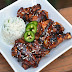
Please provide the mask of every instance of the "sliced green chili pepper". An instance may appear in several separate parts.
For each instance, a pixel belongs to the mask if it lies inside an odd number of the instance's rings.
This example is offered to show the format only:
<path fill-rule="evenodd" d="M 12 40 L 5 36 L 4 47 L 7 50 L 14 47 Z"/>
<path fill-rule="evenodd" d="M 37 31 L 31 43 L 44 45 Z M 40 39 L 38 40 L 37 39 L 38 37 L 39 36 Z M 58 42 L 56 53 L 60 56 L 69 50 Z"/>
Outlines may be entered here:
<path fill-rule="evenodd" d="M 34 41 L 35 37 L 35 35 L 32 31 L 29 31 L 25 32 L 24 36 L 24 40 L 27 42 L 30 42 Z"/>
<path fill-rule="evenodd" d="M 37 21 L 33 21 L 29 23 L 32 24 L 33 24 L 37 26 L 38 24 L 38 22 Z"/>
<path fill-rule="evenodd" d="M 37 26 L 33 24 L 31 24 L 29 23 L 26 27 L 26 31 L 31 31 L 35 33 L 37 32 Z"/>

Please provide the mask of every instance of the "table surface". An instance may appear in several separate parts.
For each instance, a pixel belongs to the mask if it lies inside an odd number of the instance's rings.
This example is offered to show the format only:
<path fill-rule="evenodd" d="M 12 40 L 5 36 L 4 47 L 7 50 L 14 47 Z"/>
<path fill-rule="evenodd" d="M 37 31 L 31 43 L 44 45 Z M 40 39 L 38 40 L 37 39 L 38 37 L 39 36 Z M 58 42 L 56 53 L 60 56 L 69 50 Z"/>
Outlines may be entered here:
<path fill-rule="evenodd" d="M 40 71 L 43 72 L 72 72 L 72 48 L 58 58 L 51 63 L 42 70 Z M 14 72 L 10 66 L 1 54 L 0 55 L 0 72 Z M 70 7 L 68 8 L 60 9 L 59 11 L 72 25 L 72 7 Z"/>

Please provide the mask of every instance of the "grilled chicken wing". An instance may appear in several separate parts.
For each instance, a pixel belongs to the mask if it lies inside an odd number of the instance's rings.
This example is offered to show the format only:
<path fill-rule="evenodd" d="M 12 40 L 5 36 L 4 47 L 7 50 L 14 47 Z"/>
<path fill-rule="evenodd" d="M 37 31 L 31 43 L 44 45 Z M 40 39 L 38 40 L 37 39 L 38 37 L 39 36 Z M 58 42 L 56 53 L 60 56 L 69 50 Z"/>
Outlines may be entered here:
<path fill-rule="evenodd" d="M 18 17 L 22 18 L 25 22 L 28 21 L 28 22 L 33 21 L 38 21 L 39 22 L 44 21 L 48 19 L 48 12 L 44 10 L 40 10 L 41 8 L 40 4 L 38 4 L 32 7 L 26 8 L 25 9 L 22 7 L 18 10 L 17 14 L 17 18 Z"/>
<path fill-rule="evenodd" d="M 29 43 L 25 42 L 23 38 L 21 38 L 17 40 L 16 39 L 14 47 L 12 49 L 12 56 L 13 56 L 19 59 L 17 60 L 21 62 L 22 62 L 22 67 L 23 65 L 24 69 L 26 69 L 30 67 L 37 67 L 39 62 L 41 58 L 45 56 L 45 55 L 49 53 L 49 50 L 44 47 L 43 46 L 39 44 L 38 40 L 36 40 L 32 43 Z"/>
<path fill-rule="evenodd" d="M 51 24 L 52 26 L 53 22 L 51 19 L 48 19 L 48 20 L 38 23 L 37 27 L 37 31 L 35 35 L 35 39 L 39 39 L 39 37 L 43 35 L 44 36 Z"/>
<path fill-rule="evenodd" d="M 48 12 L 44 10 L 37 10 L 34 15 L 35 16 L 33 16 L 28 20 L 33 21 L 38 21 L 36 22 L 46 21 L 48 18 Z"/>
<path fill-rule="evenodd" d="M 35 5 L 33 7 L 25 8 L 21 7 L 18 11 L 17 13 L 17 17 L 23 18 L 23 15 L 26 14 L 34 14 L 34 12 L 40 9 L 41 9 L 41 5 L 39 4 Z"/>
<path fill-rule="evenodd" d="M 58 34 L 63 32 L 64 31 L 64 27 L 60 24 L 57 22 L 54 23 L 48 28 L 47 33 L 51 34 L 52 33 L 58 33 Z"/>
<path fill-rule="evenodd" d="M 64 30 L 64 27 L 59 23 L 57 22 L 50 21 L 50 23 L 47 25 L 47 27 L 46 27 L 46 23 L 44 23 L 44 22 L 42 23 L 43 26 L 42 27 L 45 29 L 44 33 L 42 34 L 44 36 L 40 37 L 42 41 L 43 40 L 44 41 L 47 36 L 52 36 L 53 34 L 59 34 L 59 33 L 63 33 Z M 46 27 L 46 29 L 44 27 Z M 45 21 L 46 22 L 46 21 Z"/>
<path fill-rule="evenodd" d="M 45 48 L 51 49 L 54 48 L 65 40 L 70 39 L 71 39 L 71 34 L 70 33 L 62 34 L 64 33 L 60 34 L 54 34 L 45 38 L 44 44 Z"/>

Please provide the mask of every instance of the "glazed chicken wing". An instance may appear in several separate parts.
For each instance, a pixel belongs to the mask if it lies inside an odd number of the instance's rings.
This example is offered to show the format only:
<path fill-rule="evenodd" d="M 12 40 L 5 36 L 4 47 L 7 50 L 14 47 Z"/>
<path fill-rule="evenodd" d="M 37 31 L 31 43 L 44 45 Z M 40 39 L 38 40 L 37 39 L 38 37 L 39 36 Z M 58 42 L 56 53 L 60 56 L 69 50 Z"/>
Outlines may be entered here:
<path fill-rule="evenodd" d="M 40 10 L 41 8 L 40 4 L 38 4 L 32 7 L 26 8 L 25 9 L 22 7 L 18 10 L 17 14 L 17 18 L 18 17 L 22 18 L 25 22 L 28 21 L 28 22 L 33 21 L 38 21 L 39 22 L 44 21 L 48 19 L 48 12 L 44 10 Z"/>
<path fill-rule="evenodd" d="M 65 33 L 67 34 L 54 34 L 45 38 L 44 45 L 44 47 L 50 49 L 54 48 L 65 40 L 70 39 L 71 39 L 71 34 L 69 33 Z"/>
<path fill-rule="evenodd" d="M 25 42 L 23 38 L 21 38 L 17 40 L 16 39 L 14 47 L 12 49 L 12 56 L 13 56 L 19 59 L 17 60 L 20 62 L 22 62 L 22 67 L 23 65 L 24 69 L 26 69 L 30 67 L 35 67 L 33 68 L 37 67 L 39 62 L 41 58 L 45 56 L 45 55 L 49 53 L 49 49 L 48 51 L 46 48 L 39 44 L 39 43 L 36 39 L 33 43 L 29 43 Z"/>
<path fill-rule="evenodd" d="M 23 18 L 23 15 L 26 14 L 34 14 L 34 12 L 40 9 L 41 9 L 41 5 L 39 4 L 35 5 L 33 7 L 25 8 L 21 7 L 18 11 L 17 13 L 17 17 Z"/>
<path fill-rule="evenodd" d="M 37 27 L 37 31 L 35 35 L 35 39 L 39 39 L 40 36 L 41 38 L 42 34 L 44 36 L 51 24 L 52 26 L 53 22 L 51 19 L 48 19 L 48 20 L 38 23 Z"/>

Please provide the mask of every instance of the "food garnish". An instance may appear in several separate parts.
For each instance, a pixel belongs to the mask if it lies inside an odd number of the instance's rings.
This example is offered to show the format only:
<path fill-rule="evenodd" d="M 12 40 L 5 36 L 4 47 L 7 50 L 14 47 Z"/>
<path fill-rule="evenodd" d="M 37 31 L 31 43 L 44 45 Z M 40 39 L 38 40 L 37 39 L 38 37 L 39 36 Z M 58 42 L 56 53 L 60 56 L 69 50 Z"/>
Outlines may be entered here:
<path fill-rule="evenodd" d="M 24 34 L 24 39 L 26 42 L 30 42 L 34 41 L 35 37 L 35 34 L 31 31 L 26 31 Z"/>
<path fill-rule="evenodd" d="M 38 24 L 38 22 L 37 21 L 33 21 L 29 23 L 32 24 L 33 24 L 37 26 Z"/>
<path fill-rule="evenodd" d="M 37 26 L 33 24 L 31 24 L 29 23 L 26 27 L 26 31 L 31 31 L 35 34 L 37 31 Z"/>

